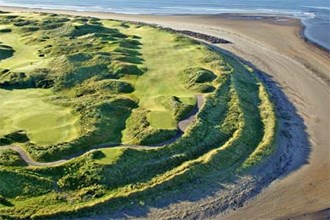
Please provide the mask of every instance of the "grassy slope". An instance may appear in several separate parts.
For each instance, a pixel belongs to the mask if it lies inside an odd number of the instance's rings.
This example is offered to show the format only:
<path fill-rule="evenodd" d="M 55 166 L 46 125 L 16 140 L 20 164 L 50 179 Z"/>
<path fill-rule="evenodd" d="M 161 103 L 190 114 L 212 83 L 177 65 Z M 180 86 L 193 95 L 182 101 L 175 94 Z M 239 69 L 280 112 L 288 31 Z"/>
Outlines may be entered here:
<path fill-rule="evenodd" d="M 191 98 L 196 92 L 190 91 L 182 78 L 182 71 L 190 68 L 189 59 L 195 59 L 194 66 L 213 70 L 217 77 L 212 83 L 216 90 L 208 95 L 204 106 L 197 116 L 197 120 L 184 136 L 176 142 L 161 148 L 150 150 L 119 147 L 95 151 L 84 155 L 58 167 L 32 168 L 0 166 L 0 195 L 4 198 L 0 202 L 0 216 L 23 217 L 39 217 L 60 216 L 67 213 L 75 214 L 77 212 L 88 214 L 95 211 L 110 212 L 120 205 L 127 204 L 134 199 L 144 200 L 155 194 L 160 198 L 168 191 L 185 189 L 194 186 L 188 183 L 196 180 L 203 181 L 212 181 L 220 183 L 238 171 L 256 164 L 272 152 L 274 135 L 276 134 L 276 119 L 273 107 L 266 90 L 251 69 L 229 57 L 218 55 L 205 47 L 156 29 L 117 22 L 107 21 L 106 26 L 116 28 L 127 35 L 138 35 L 142 43 L 137 51 L 129 50 L 130 54 L 141 50 L 142 56 L 133 62 L 144 60 L 136 66 L 148 69 L 140 76 L 127 74 L 120 79 L 131 83 L 135 87 L 135 91 L 124 96 L 116 94 L 116 97 L 129 97 L 134 100 L 138 100 L 138 108 L 133 111 L 128 120 L 135 117 L 134 122 L 139 122 L 138 114 L 145 110 L 152 126 L 169 128 L 174 119 L 171 110 L 164 105 L 168 100 L 163 96 L 178 96 L 187 102 L 194 103 Z M 112 113 L 113 104 L 103 109 L 103 114 Z M 91 85 L 88 89 L 96 87 L 92 79 L 83 82 Z M 16 181 L 15 191 L 10 188 L 9 181 Z M 101 89 L 99 96 L 94 95 L 90 97 L 95 99 L 105 92 Z M 83 95 L 85 102 L 89 101 L 90 95 Z M 129 129 L 130 124 L 126 122 L 126 133 Z M 159 123 L 159 118 L 168 123 Z M 34 190 L 33 196 L 27 188 Z M 86 87 L 78 87 L 86 92 Z M 164 114 L 158 115 L 158 112 L 168 112 Z M 157 53 L 161 49 L 165 54 Z M 173 86 L 173 82 L 177 82 L 178 86 Z M 33 186 L 38 185 L 37 191 Z M 70 95 L 72 91 L 65 91 Z M 146 130 L 150 127 L 141 127 Z M 15 155 L 10 156 L 15 160 Z"/>
<path fill-rule="evenodd" d="M 118 70 L 109 65 L 112 61 L 109 52 L 117 49 L 122 44 L 129 45 L 134 42 L 116 30 L 109 28 L 104 28 L 99 24 L 91 19 L 89 23 L 82 19 L 71 19 L 49 15 L 24 14 L 24 17 L 5 15 L 0 21 L 2 28 L 10 28 L 11 32 L 0 34 L 0 39 L 5 45 L 12 46 L 15 51 L 14 56 L 0 62 L 0 72 L 1 86 L 6 89 L 30 89 L 18 91 L 12 93 L 3 91 L 3 99 L 19 98 L 19 93 L 24 97 L 24 92 L 29 99 L 20 103 L 12 103 L 11 107 L 17 109 L 25 108 L 23 115 L 22 111 L 14 111 L 7 113 L 6 107 L 1 110 L 8 119 L 1 134 L 13 129 L 25 129 L 29 134 L 31 140 L 27 148 L 34 158 L 41 160 L 52 160 L 62 157 L 64 152 L 73 154 L 83 148 L 110 141 L 119 142 L 124 123 L 129 114 L 129 109 L 134 107 L 134 101 L 128 97 L 119 95 L 123 93 L 130 93 L 134 88 L 130 85 L 117 79 L 126 73 L 124 67 L 131 62 L 118 62 Z M 45 102 L 46 96 L 39 100 L 32 90 L 36 88 L 35 93 L 48 94 L 49 101 Z M 126 58 L 119 50 L 115 56 Z M 74 115 L 70 117 L 70 109 L 74 110 Z M 56 93 L 57 97 L 52 97 L 52 91 Z M 75 115 L 79 115 L 80 119 L 78 123 Z M 45 87 L 50 89 L 44 91 L 40 89 Z M 111 75 L 112 70 L 118 72 Z M 39 146 L 47 144 L 47 148 Z M 79 129 L 73 128 L 77 125 L 79 125 Z M 119 71 L 119 67 L 124 69 Z"/>
<path fill-rule="evenodd" d="M 54 144 L 73 140 L 79 135 L 78 116 L 72 113 L 72 109 L 54 105 L 47 100 L 55 97 L 52 91 L 48 90 L 34 89 L 29 90 L 15 91 L 10 91 L 0 90 L 0 136 L 8 134 L 17 130 L 26 130 L 31 141 L 36 144 L 45 145 Z M 15 50 L 14 56 L 9 59 L 4 60 L 0 62 L 0 69 L 9 69 L 16 72 L 28 72 L 32 70 L 46 66 L 49 59 L 39 57 L 37 51 L 42 47 L 36 44 L 32 45 L 26 43 L 26 39 L 20 34 L 11 32 L 0 34 L 0 42 L 10 46 Z M 0 29 L 14 29 L 14 24 L 0 25 Z M 37 15 L 31 15 L 29 19 L 37 18 Z"/>
<path fill-rule="evenodd" d="M 188 112 L 196 102 L 195 96 L 197 92 L 188 89 L 186 82 L 182 78 L 182 72 L 186 69 L 193 67 L 206 67 L 218 73 L 217 69 L 207 65 L 203 60 L 205 49 L 204 47 L 189 40 L 184 39 L 164 31 L 159 31 L 155 32 L 154 28 L 144 26 L 130 25 L 123 26 L 113 21 L 107 21 L 103 22 L 106 27 L 115 27 L 123 33 L 127 35 L 133 35 L 140 38 L 142 58 L 143 62 L 139 66 L 146 69 L 145 73 L 139 77 L 124 77 L 134 85 L 135 90 L 131 95 L 139 100 L 139 108 L 132 111 L 132 118 L 136 118 L 133 123 L 137 124 L 142 122 L 137 122 L 142 114 L 146 119 L 148 124 L 148 129 L 142 128 L 135 128 L 131 129 L 131 123 L 126 123 L 127 128 L 123 133 L 123 137 L 122 141 L 126 143 L 150 143 L 147 141 L 140 141 L 145 136 L 156 133 L 160 130 L 170 131 L 168 135 L 160 136 L 154 135 L 157 143 L 170 139 L 171 135 L 176 134 L 178 120 L 181 116 L 176 117 L 174 109 L 165 105 L 161 100 L 167 101 L 174 97 L 179 99 L 186 110 L 182 110 L 182 112 Z M 142 129 L 149 130 L 145 135 L 141 134 L 142 138 L 137 138 L 131 135 L 134 130 L 139 130 L 143 133 Z M 169 103 L 170 107 L 174 103 Z M 192 66 L 192 59 L 194 61 Z"/>

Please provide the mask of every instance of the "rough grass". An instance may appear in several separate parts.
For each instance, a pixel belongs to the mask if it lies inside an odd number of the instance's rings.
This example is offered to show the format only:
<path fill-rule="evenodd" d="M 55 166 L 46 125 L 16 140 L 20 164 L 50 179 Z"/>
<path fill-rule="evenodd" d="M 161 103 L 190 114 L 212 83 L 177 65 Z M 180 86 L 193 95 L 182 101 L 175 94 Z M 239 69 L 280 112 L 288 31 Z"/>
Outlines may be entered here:
<path fill-rule="evenodd" d="M 8 149 L 1 149 L 0 147 L 0 166 L 25 166 L 27 165 L 25 161 L 23 160 L 22 159 L 18 153 L 12 150 Z"/>
<path fill-rule="evenodd" d="M 181 41 L 175 36 L 169 33 L 162 31 L 155 32 L 153 28 L 147 27 L 140 27 L 132 26 L 124 31 L 127 33 L 141 37 L 142 49 L 143 59 L 145 60 L 144 65 L 147 69 L 146 73 L 139 77 L 135 84 L 135 89 L 134 93 L 140 100 L 139 104 L 141 107 L 150 111 L 149 115 L 151 126 L 156 129 L 175 129 L 177 123 L 170 109 L 166 108 L 157 101 L 158 97 L 164 96 L 191 97 L 193 98 L 196 93 L 197 92 L 187 89 L 184 81 L 180 77 L 181 72 L 186 68 L 191 67 L 191 61 L 195 60 L 194 65 L 199 66 L 206 65 L 199 61 L 203 56 L 201 44 L 192 44 Z M 159 116 L 161 116 L 164 123 L 159 123 Z"/>
<path fill-rule="evenodd" d="M 196 119 L 181 138 L 170 144 L 156 148 L 117 147 L 93 151 L 54 167 L 32 167 L 16 166 L 20 162 L 17 154 L 6 151 L 0 155 L 0 162 L 8 159 L 6 166 L 0 166 L 0 218 L 59 218 L 81 214 L 89 215 L 95 212 L 111 212 L 121 205 L 128 205 L 136 198 L 146 200 L 156 194 L 160 200 L 169 191 L 193 188 L 195 182 L 214 181 L 219 184 L 230 180 L 232 175 L 259 164 L 274 150 L 276 132 L 276 117 L 272 101 L 266 88 L 250 68 L 230 57 L 213 52 L 205 46 L 175 34 L 153 28 L 134 24 L 78 17 L 66 19 L 62 16 L 44 14 L 23 19 L 18 16 L 3 14 L 0 18 L 0 24 L 12 29 L 12 33 L 1 34 L 0 39 L 18 51 L 14 56 L 1 62 L 0 86 L 8 90 L 0 90 L 0 114 L 1 135 L 8 140 L 25 126 L 26 133 L 32 141 L 24 147 L 37 160 L 53 160 L 88 149 L 92 145 L 109 142 L 137 143 L 147 145 L 166 141 L 175 135 L 177 122 L 187 114 L 196 103 L 195 94 L 207 93 L 205 102 Z M 38 63 L 49 70 L 38 71 L 38 78 L 34 67 L 25 68 L 26 74 L 20 74 L 21 67 L 10 63 L 11 58 L 24 64 L 26 57 L 18 52 L 27 48 L 32 49 L 38 56 L 31 59 L 48 59 L 46 63 Z M 58 138 L 79 127 L 79 134 L 72 141 L 56 140 L 56 136 L 39 133 L 50 129 L 55 135 L 57 126 L 67 126 L 61 120 L 70 122 L 70 126 L 59 130 Z M 42 146 L 36 142 L 38 136 L 62 143 Z M 22 44 L 15 47 L 9 39 L 1 37 L 8 34 L 23 40 Z M 23 35 L 21 29 L 30 27 L 29 32 Z M 35 89 L 48 84 L 49 89 Z M 36 136 L 30 135 L 41 126 Z M 11 190 L 13 181 L 16 186 Z M 24 114 L 29 114 L 23 121 Z M 50 120 L 46 125 L 41 123 Z M 73 120 L 80 115 L 79 120 Z M 40 58 L 41 53 L 46 57 Z"/>
<path fill-rule="evenodd" d="M 38 100 L 26 99 L 32 106 L 23 106 L 27 104 L 22 101 L 22 106 L 13 105 L 13 107 L 28 108 L 34 113 L 30 118 L 19 112 L 14 111 L 11 115 L 6 116 L 15 129 L 28 130 L 28 134 L 31 140 L 26 147 L 31 156 L 38 160 L 53 160 L 60 159 L 65 154 L 73 154 L 95 145 L 107 142 L 121 142 L 121 132 L 125 126 L 125 122 L 132 109 L 136 107 L 137 98 L 133 96 L 124 96 L 135 91 L 131 82 L 120 79 L 127 75 L 141 75 L 143 71 L 142 66 L 135 65 L 135 60 L 141 60 L 139 50 L 140 43 L 132 37 L 127 36 L 114 28 L 105 27 L 100 23 L 91 19 L 83 19 L 72 22 L 70 18 L 45 14 L 40 15 L 34 14 L 26 14 L 22 16 L 7 15 L 0 17 L 1 28 L 10 28 L 13 32 L 0 34 L 0 40 L 14 49 L 15 53 L 11 58 L 0 61 L 0 88 L 8 90 L 21 90 L 22 95 L 28 89 L 46 88 L 56 93 L 57 98 L 51 103 L 58 106 L 66 106 L 74 115 L 78 115 L 80 120 L 75 120 L 62 116 L 65 112 L 53 107 L 53 113 L 49 112 L 52 106 L 37 108 Z M 5 135 L 11 128 L 6 124 L 1 135 Z M 79 127 L 79 134 L 71 129 L 73 123 Z M 8 96 L 3 99 L 17 98 Z M 116 50 L 123 47 L 124 51 Z M 32 95 L 27 92 L 27 97 Z M 27 110 L 25 115 L 30 114 Z"/>
<path fill-rule="evenodd" d="M 178 121 L 182 120 L 183 119 L 187 116 L 187 114 L 191 112 L 196 105 L 196 98 L 192 97 L 179 97 L 181 98 L 174 96 L 159 96 L 161 97 L 157 97 L 157 102 L 163 106 L 168 110 L 171 111 L 172 115 Z"/>
<path fill-rule="evenodd" d="M 200 68 L 188 68 L 183 71 L 182 70 L 181 76 L 182 78 L 185 82 L 188 89 L 199 92 L 205 92 L 205 93 L 214 91 L 214 87 L 212 85 L 212 81 L 216 79 L 216 75 L 211 71 L 206 69 Z"/>
<path fill-rule="evenodd" d="M 266 89 L 262 83 L 259 83 L 259 97 L 261 101 L 259 108 L 264 128 L 265 135 L 264 135 L 262 140 L 258 146 L 255 150 L 243 164 L 243 169 L 246 169 L 261 161 L 264 158 L 269 155 L 274 151 L 275 147 L 276 131 L 277 121 L 273 105 L 267 92 Z"/>

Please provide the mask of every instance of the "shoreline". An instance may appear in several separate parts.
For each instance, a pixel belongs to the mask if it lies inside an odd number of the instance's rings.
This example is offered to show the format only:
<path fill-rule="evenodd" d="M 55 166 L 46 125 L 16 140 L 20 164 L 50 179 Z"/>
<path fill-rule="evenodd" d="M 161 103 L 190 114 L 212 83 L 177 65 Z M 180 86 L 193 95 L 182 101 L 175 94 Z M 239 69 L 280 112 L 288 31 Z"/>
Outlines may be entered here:
<path fill-rule="evenodd" d="M 15 11 L 19 10 L 28 11 L 43 11 L 51 13 L 53 11 L 58 12 L 62 12 L 75 13 L 106 14 L 110 14 L 128 16 L 132 15 L 139 16 L 214 16 L 222 18 L 235 19 L 249 20 L 249 19 L 253 20 L 257 20 L 272 19 L 270 20 L 292 19 L 299 20 L 301 27 L 300 34 L 302 39 L 311 44 L 328 53 L 330 53 L 330 51 L 325 45 L 309 38 L 305 33 L 306 25 L 302 22 L 302 18 L 292 16 L 283 14 L 269 13 L 243 13 L 239 12 L 235 13 L 228 13 L 206 14 L 188 14 L 190 13 L 184 14 L 159 14 L 155 13 L 147 14 L 134 14 L 102 11 L 74 10 L 76 9 L 57 9 L 32 7 L 16 6 L 4 6 L 0 4 L 0 11 L 4 9 L 8 9 L 10 11 L 14 10 Z"/>
<path fill-rule="evenodd" d="M 311 39 L 306 36 L 305 33 L 306 28 L 307 28 L 305 24 L 300 20 L 301 25 L 300 36 L 305 42 L 314 46 L 325 52 L 330 54 L 330 49 L 329 49 L 323 45 L 314 40 Z"/>
<path fill-rule="evenodd" d="M 294 42 L 293 32 L 298 38 L 301 27 L 297 27 L 297 19 L 290 19 L 291 24 L 253 20 L 231 20 L 229 16 L 219 21 L 218 16 L 195 15 L 191 16 L 157 16 L 145 15 L 133 16 L 109 13 L 84 12 L 48 10 L 44 12 L 98 17 L 119 20 L 142 20 L 149 24 L 155 24 L 165 27 L 170 27 L 176 30 L 188 30 L 230 40 L 233 44 L 215 46 L 229 51 L 251 63 L 263 72 L 270 74 L 275 81 L 294 105 L 306 123 L 310 134 L 313 147 L 312 154 L 309 160 L 309 164 L 283 178 L 276 180 L 243 207 L 226 214 L 223 218 L 236 219 L 243 216 L 253 218 L 257 209 L 265 209 L 267 203 L 272 204 L 277 201 L 274 207 L 267 207 L 271 210 L 259 210 L 258 217 L 263 218 L 271 216 L 277 217 L 290 216 L 296 216 L 330 207 L 329 201 L 319 201 L 312 205 L 308 203 L 313 197 L 320 195 L 324 197 L 325 193 L 329 193 L 329 189 L 318 187 L 318 191 L 310 191 L 306 204 L 301 202 L 310 188 L 309 181 L 305 182 L 306 175 L 316 174 L 316 170 L 321 170 L 320 165 L 315 164 L 316 160 L 321 160 L 323 167 L 322 171 L 317 178 L 309 177 L 310 181 L 314 184 L 321 181 L 325 188 L 329 182 L 327 175 L 329 164 L 325 159 L 329 159 L 327 154 L 329 150 L 325 149 L 329 140 L 326 133 L 329 128 L 328 122 L 330 117 L 326 115 L 330 108 L 325 105 L 329 99 L 329 89 L 315 72 L 320 72 L 325 79 L 329 79 L 327 72 L 330 68 L 328 51 L 322 51 L 314 45 L 303 45 L 304 39 L 300 38 L 302 42 Z M 303 191 L 299 191 L 299 195 L 295 195 L 298 182 L 307 186 L 302 187 Z M 257 26 L 256 33 L 246 28 L 246 24 L 252 24 L 252 29 Z M 278 30 L 263 36 L 263 30 L 271 31 L 278 26 Z M 318 56 L 310 62 L 308 53 Z M 272 34 L 284 37 L 279 39 L 272 39 Z M 287 39 L 287 29 L 292 35 L 292 39 Z M 278 198 L 277 191 L 283 193 L 284 197 Z M 321 174 L 327 176 L 322 180 Z M 296 180 L 301 172 L 302 176 Z M 322 109 L 314 109 L 315 106 Z M 310 171 L 308 171 L 308 167 L 312 167 Z M 286 185 L 289 189 L 283 189 Z M 15 8 L 20 11 L 24 9 Z M 322 135 L 317 134 L 319 130 Z M 292 205 L 290 199 L 294 200 Z M 4 10 L 0 5 L 0 10 Z M 25 9 L 29 11 L 36 10 Z"/>

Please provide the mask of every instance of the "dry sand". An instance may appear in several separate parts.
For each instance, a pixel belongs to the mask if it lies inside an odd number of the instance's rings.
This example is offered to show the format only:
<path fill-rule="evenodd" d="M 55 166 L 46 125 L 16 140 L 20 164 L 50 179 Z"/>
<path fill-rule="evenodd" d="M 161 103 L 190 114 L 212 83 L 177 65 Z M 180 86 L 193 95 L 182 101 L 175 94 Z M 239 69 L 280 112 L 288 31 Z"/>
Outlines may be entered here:
<path fill-rule="evenodd" d="M 243 59 L 252 63 L 259 69 L 269 74 L 277 82 L 294 105 L 305 122 L 312 146 L 309 163 L 287 176 L 272 183 L 257 196 L 246 203 L 243 207 L 222 215 L 218 215 L 215 219 L 268 219 L 287 218 L 295 216 L 302 216 L 308 212 L 307 216 L 318 218 L 325 215 L 317 215 L 318 211 L 328 209 L 330 205 L 330 101 L 330 57 L 329 53 L 305 41 L 300 35 L 301 25 L 298 20 L 291 19 L 287 20 L 261 19 L 257 20 L 235 16 L 174 16 L 130 15 L 124 15 L 109 13 L 62 11 L 58 10 L 36 10 L 32 10 L 68 14 L 90 16 L 123 20 L 136 21 L 155 24 L 182 30 L 190 30 L 220 37 L 233 42 L 233 44 L 215 45 L 235 54 Z M 0 10 L 15 11 L 26 11 L 31 9 L 0 7 Z"/>

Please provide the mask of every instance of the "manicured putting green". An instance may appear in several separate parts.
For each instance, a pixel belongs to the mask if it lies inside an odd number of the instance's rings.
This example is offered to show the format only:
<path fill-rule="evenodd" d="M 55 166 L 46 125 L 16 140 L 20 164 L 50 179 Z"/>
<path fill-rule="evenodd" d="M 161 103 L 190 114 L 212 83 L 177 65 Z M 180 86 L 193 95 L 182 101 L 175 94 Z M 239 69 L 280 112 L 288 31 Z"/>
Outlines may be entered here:
<path fill-rule="evenodd" d="M 41 145 L 54 144 L 75 139 L 79 134 L 78 122 L 80 118 L 76 115 L 72 114 L 71 109 L 66 108 L 53 104 L 48 100 L 54 96 L 51 90 L 41 89 L 32 89 L 8 91 L 0 89 L 0 136 L 5 135 L 18 130 L 24 130 L 27 132 L 28 136 L 32 142 Z"/>
<path fill-rule="evenodd" d="M 148 120 L 152 126 L 152 127 L 157 128 L 168 129 L 172 129 L 177 127 L 177 123 L 173 120 L 173 115 L 168 111 L 153 111 L 148 114 Z"/>

